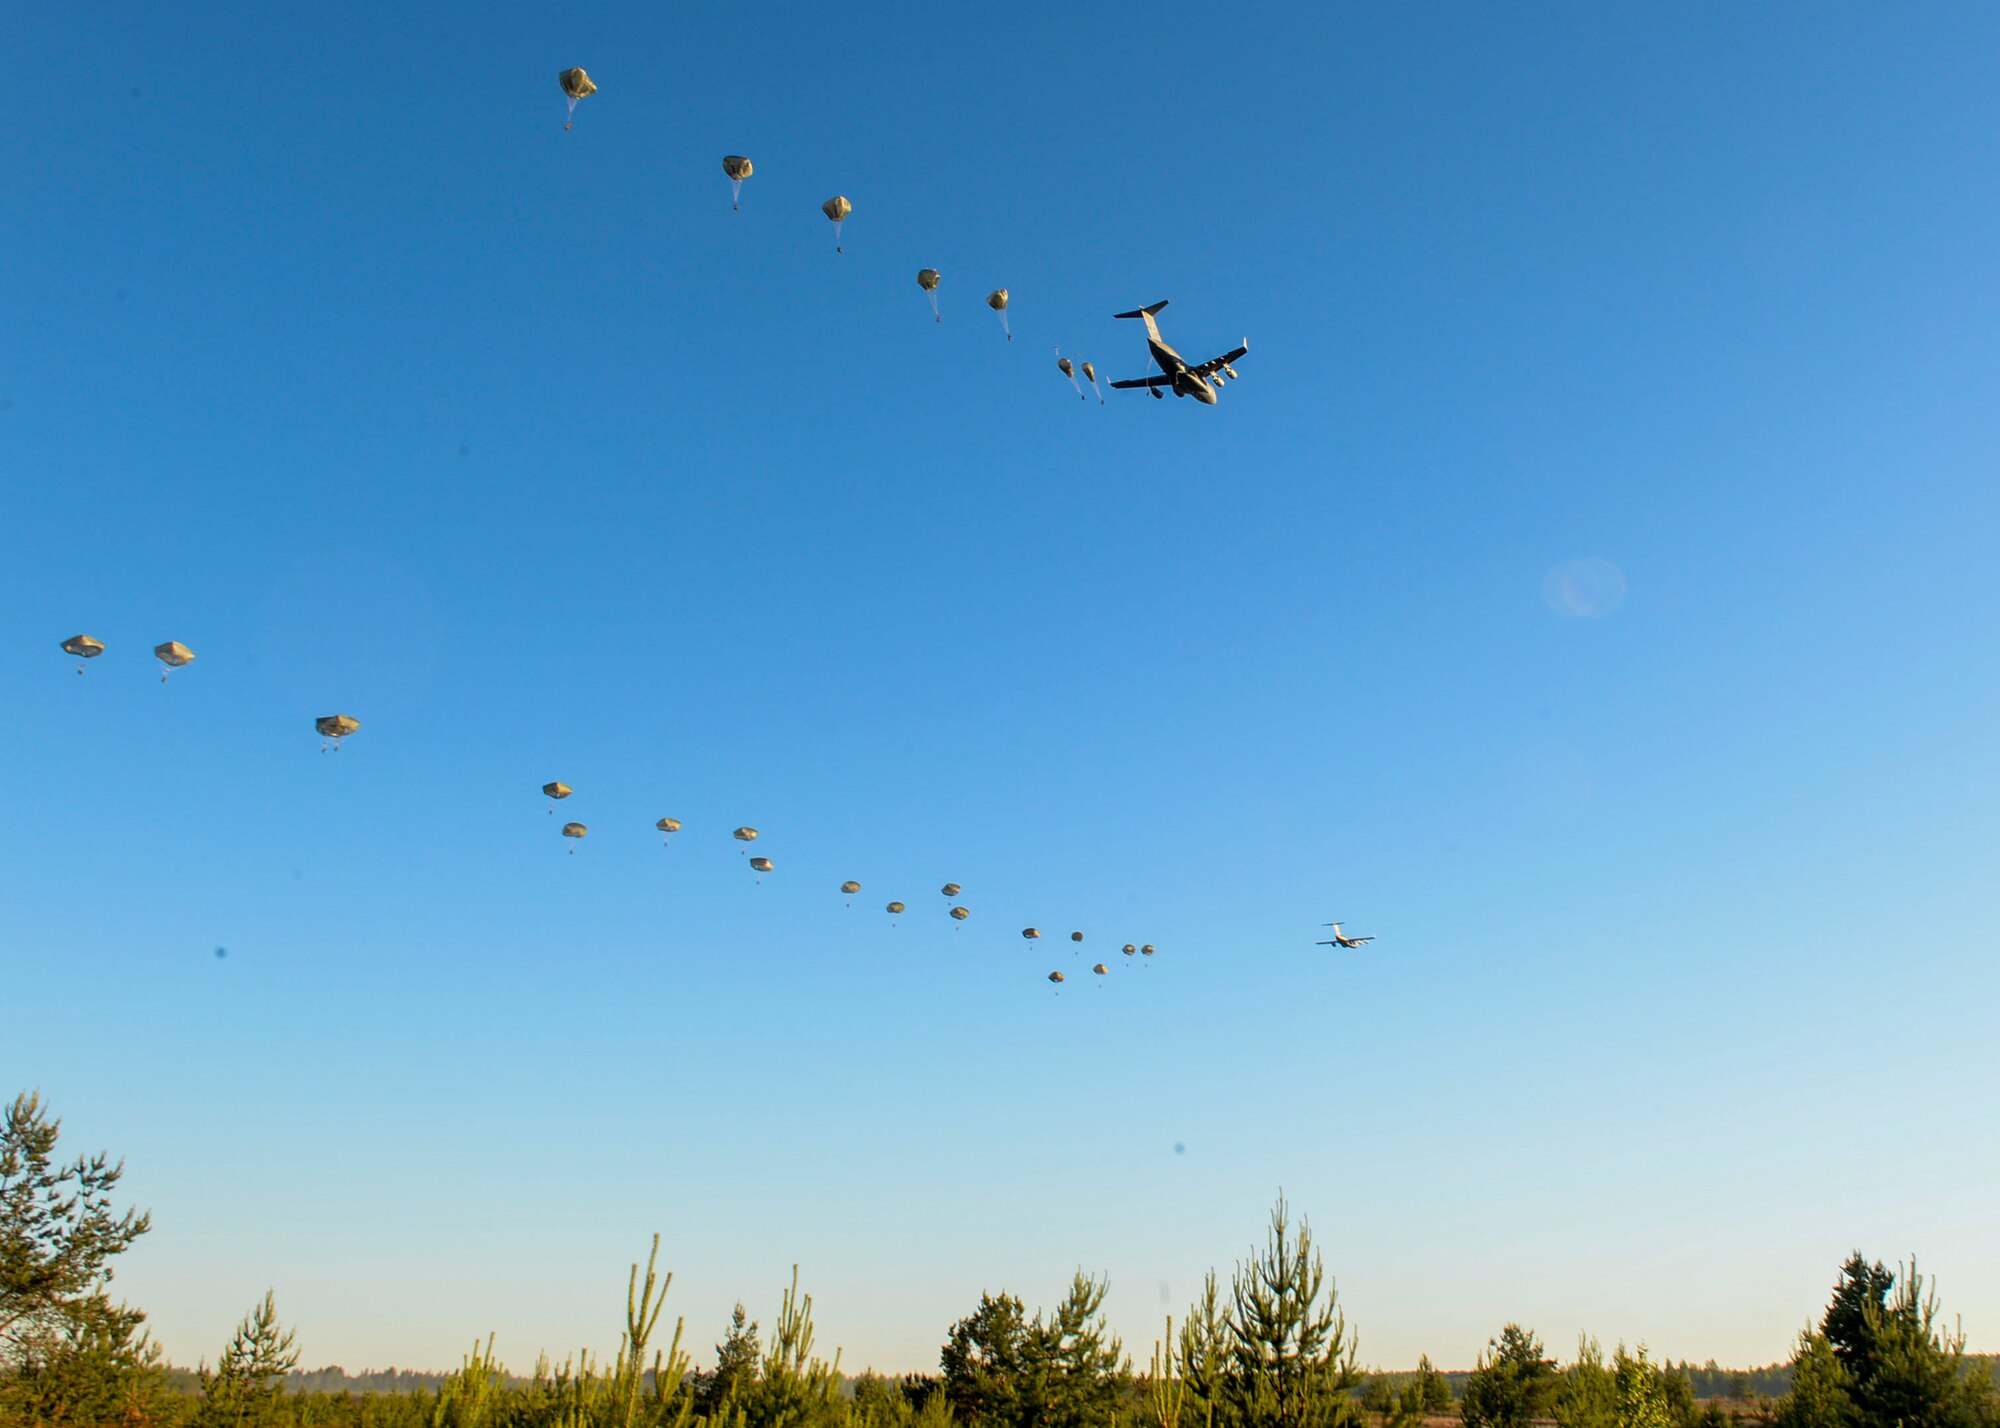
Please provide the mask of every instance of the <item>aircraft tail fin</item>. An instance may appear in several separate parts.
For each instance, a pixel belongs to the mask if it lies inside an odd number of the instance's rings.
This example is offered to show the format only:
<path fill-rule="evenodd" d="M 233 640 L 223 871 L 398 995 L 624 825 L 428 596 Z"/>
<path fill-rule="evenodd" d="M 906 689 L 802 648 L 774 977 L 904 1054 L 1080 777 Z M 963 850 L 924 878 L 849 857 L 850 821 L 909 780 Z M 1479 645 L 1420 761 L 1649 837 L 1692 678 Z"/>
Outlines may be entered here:
<path fill-rule="evenodd" d="M 1163 300 L 1154 304 L 1132 311 L 1113 315 L 1117 319 L 1132 319 L 1149 318 L 1155 315 L 1169 305 L 1167 300 Z"/>

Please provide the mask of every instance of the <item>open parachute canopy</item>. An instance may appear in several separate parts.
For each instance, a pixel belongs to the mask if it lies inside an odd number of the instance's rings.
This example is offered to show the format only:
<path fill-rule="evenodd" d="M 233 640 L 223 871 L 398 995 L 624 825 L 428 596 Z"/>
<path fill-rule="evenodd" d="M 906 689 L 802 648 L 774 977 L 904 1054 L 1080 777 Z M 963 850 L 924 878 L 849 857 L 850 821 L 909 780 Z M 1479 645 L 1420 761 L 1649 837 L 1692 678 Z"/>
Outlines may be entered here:
<path fill-rule="evenodd" d="M 1105 963 L 1099 962 L 1092 967 L 1093 973 L 1100 976 L 1108 974 L 1108 968 Z"/>
<path fill-rule="evenodd" d="M 862 887 L 861 882 L 854 880 L 846 880 L 839 886 L 842 893 L 850 895 L 860 892 Z"/>
<path fill-rule="evenodd" d="M 886 911 L 893 915 L 900 914 L 906 910 L 905 904 L 899 901 L 891 901 L 886 906 Z"/>
<path fill-rule="evenodd" d="M 169 668 L 180 668 L 192 662 L 196 656 L 190 648 L 176 641 L 168 641 L 155 646 L 153 653 L 158 660 Z"/>
<path fill-rule="evenodd" d="M 953 883 L 946 883 L 941 889 L 942 895 L 948 898 L 958 896 L 961 891 L 960 885 Z"/>
<path fill-rule="evenodd" d="M 1140 950 L 1142 954 L 1149 957 L 1155 955 L 1156 949 L 1153 944 L 1144 944 Z"/>
<path fill-rule="evenodd" d="M 680 831 L 682 824 L 680 820 L 670 817 L 663 817 L 656 822 L 656 829 L 665 833 L 670 834 Z"/>
<path fill-rule="evenodd" d="M 926 268 L 919 270 L 916 279 L 920 288 L 927 292 L 935 292 L 940 284 L 940 273 L 936 269 Z"/>
<path fill-rule="evenodd" d="M 324 737 L 331 739 L 343 738 L 357 731 L 360 726 L 358 719 L 342 714 L 319 717 L 315 722 L 316 731 Z"/>
<path fill-rule="evenodd" d="M 587 836 L 588 830 L 585 824 L 578 822 L 569 822 L 562 826 L 562 836 L 573 839 L 580 839 Z"/>
<path fill-rule="evenodd" d="M 570 796 L 573 791 L 571 787 L 559 781 L 553 781 L 542 786 L 542 792 L 551 799 L 561 800 Z"/>
<path fill-rule="evenodd" d="M 750 859 L 750 867 L 758 873 L 771 872 L 774 866 L 773 862 L 769 857 L 760 856 Z"/>
<path fill-rule="evenodd" d="M 740 210 L 740 194 L 743 181 L 752 175 L 753 169 L 752 161 L 747 157 L 739 155 L 728 155 L 723 158 L 723 168 L 732 185 L 732 199 L 734 208 Z"/>
<path fill-rule="evenodd" d="M 760 835 L 755 827 L 743 826 L 734 830 L 733 837 L 739 841 L 747 843 L 755 841 Z"/>
<path fill-rule="evenodd" d="M 1038 928 L 1031 926 L 1023 929 L 1021 934 L 1024 939 L 1031 940 L 1039 939 L 1041 934 Z"/>
<path fill-rule="evenodd" d="M 77 634 L 62 642 L 61 647 L 68 654 L 85 659 L 95 658 L 103 653 L 105 648 L 104 644 L 95 638 L 86 634 Z"/>
<path fill-rule="evenodd" d="M 954 906 L 949 910 L 949 914 L 954 920 L 963 921 L 970 917 L 969 909 L 962 906 Z"/>
<path fill-rule="evenodd" d="M 1060 984 L 1066 981 L 1066 976 L 1059 970 L 1048 973 L 1048 980 L 1052 983 Z"/>
<path fill-rule="evenodd" d="M 825 201 L 821 206 L 824 213 L 833 223 L 840 224 L 853 211 L 850 201 L 843 196 L 836 196 Z"/>
<path fill-rule="evenodd" d="M 1071 940 L 1076 943 L 1080 943 L 1084 941 L 1084 934 L 1080 931 L 1073 931 L 1070 935 Z"/>
<path fill-rule="evenodd" d="M 579 101 L 597 92 L 598 87 L 581 67 L 563 70 L 559 75 L 559 83 L 566 97 L 568 106 L 565 127 L 566 132 L 572 127 L 575 108 Z"/>
<path fill-rule="evenodd" d="M 1126 955 L 1130 956 L 1136 954 L 1138 949 L 1135 944 L 1123 944 L 1122 952 Z"/>
<path fill-rule="evenodd" d="M 988 306 L 997 313 L 1009 341 L 1011 341 L 1011 330 L 1006 313 L 1009 303 L 1009 294 L 1007 289 L 999 288 L 990 293 L 986 299 Z"/>

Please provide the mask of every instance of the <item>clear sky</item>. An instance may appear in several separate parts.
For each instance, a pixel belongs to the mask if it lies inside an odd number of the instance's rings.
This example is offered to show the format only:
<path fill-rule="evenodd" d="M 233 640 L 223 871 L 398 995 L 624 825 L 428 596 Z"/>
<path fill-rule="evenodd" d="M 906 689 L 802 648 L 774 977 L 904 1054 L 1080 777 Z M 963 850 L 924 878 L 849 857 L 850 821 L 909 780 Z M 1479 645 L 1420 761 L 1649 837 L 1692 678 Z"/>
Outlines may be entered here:
<path fill-rule="evenodd" d="M 444 1365 L 490 1330 L 507 1362 L 617 1341 L 625 1267 L 657 1228 L 694 1344 L 714 1343 L 737 1297 L 768 1324 L 794 1260 L 847 1364 L 920 1369 L 984 1288 L 1052 1303 L 1076 1266 L 1110 1274 L 1113 1322 L 1142 1360 L 1161 1318 L 1252 1245 L 1280 1186 L 1314 1223 L 1368 1362 L 1467 1365 L 1504 1320 L 1742 1363 L 1782 1357 L 1849 1249 L 1922 1257 L 1978 1348 L 2000 1348 L 1995 935 L 2000 457 L 2000 14 L 1991 6 L 1704 5 L 1629 17 L 1602 6 L 534 5 L 24 6 L 6 24 L 20 80 L 0 173 L 0 773 L 0 1089 L 40 1086 L 78 1149 L 112 1148 L 158 1225 L 117 1278 L 177 1361 L 209 1355 L 268 1285 L 311 1363 Z M 1052 348 L 1142 376 L 1142 334 L 1110 314 L 1165 297 L 1166 336 L 1193 359 L 1252 342 L 1221 403 L 1075 400 Z M 592 835 L 570 855 L 538 786 L 560 777 Z M 581 63 L 601 85 L 565 134 L 556 71 Z M 727 830 L 754 823 L 778 869 L 758 886 Z M 322 755 L 312 718 L 341 710 L 363 720 L 347 749 Z M 1330 916 L 1381 939 L 1357 954 L 1312 945 Z M 83 630 L 111 646 L 80 678 L 56 643 Z M 162 687 L 149 648 L 170 638 L 199 655 Z M 733 213 L 720 156 L 757 163 Z M 853 200 L 840 258 L 820 201 Z M 1011 345 L 980 297 L 1011 289 Z M 941 269 L 941 325 L 912 278 Z"/>

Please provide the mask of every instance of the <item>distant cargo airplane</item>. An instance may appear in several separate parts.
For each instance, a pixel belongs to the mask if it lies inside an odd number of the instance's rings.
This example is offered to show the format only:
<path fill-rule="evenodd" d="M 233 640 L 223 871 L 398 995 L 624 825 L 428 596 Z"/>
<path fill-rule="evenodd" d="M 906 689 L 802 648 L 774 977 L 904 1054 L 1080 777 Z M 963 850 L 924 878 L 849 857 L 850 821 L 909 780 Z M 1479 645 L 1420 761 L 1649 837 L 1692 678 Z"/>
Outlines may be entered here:
<path fill-rule="evenodd" d="M 1119 319 L 1142 319 L 1146 325 L 1150 354 L 1164 375 L 1111 383 L 1116 389 L 1148 388 L 1156 399 L 1164 399 L 1164 388 L 1172 388 L 1176 397 L 1191 396 L 1203 404 L 1216 405 L 1218 389 L 1224 384 L 1224 378 L 1235 379 L 1237 374 L 1231 363 L 1247 354 L 1247 340 L 1235 350 L 1192 367 L 1162 337 L 1153 317 L 1169 304 L 1163 300 L 1144 308 L 1114 315 Z"/>
<path fill-rule="evenodd" d="M 1317 943 L 1314 945 L 1355 949 L 1375 940 L 1374 936 L 1349 936 L 1343 933 L 1339 920 L 1324 925 L 1332 929 L 1334 939 Z"/>

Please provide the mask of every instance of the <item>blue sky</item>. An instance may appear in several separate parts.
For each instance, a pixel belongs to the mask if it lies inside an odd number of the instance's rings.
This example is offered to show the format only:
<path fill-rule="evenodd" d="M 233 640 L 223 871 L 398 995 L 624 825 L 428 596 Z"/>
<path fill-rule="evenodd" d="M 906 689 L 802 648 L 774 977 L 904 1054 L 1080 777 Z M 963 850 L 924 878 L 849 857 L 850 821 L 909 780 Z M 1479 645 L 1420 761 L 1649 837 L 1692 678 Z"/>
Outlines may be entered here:
<path fill-rule="evenodd" d="M 267 1285 L 314 1363 L 442 1365 L 490 1329 L 507 1361 L 616 1342 L 624 1268 L 657 1228 L 694 1344 L 713 1343 L 737 1297 L 768 1322 L 794 1260 L 845 1363 L 920 1369 L 983 1288 L 1051 1302 L 1075 1266 L 1110 1274 L 1113 1321 L 1141 1360 L 1161 1318 L 1253 1244 L 1279 1187 L 1314 1221 L 1368 1362 L 1466 1364 L 1505 1320 L 1737 1362 L 1781 1358 L 1849 1248 L 1922 1257 L 1978 1348 L 2000 1348 L 2000 1157 L 1980 1111 L 1995 1088 L 1995 487 L 2000 131 L 1991 7 L 1728 7 L 1632 17 L 1589 7 L 796 7 L 220 5 L 16 14 L 9 39 L 42 76 L 4 147 L 0 751 L 13 816 L 0 823 L 0 1085 L 43 1089 L 80 1148 L 113 1147 L 159 1225 L 118 1277 L 177 1361 L 211 1354 Z M 1167 297 L 1166 335 L 1192 357 L 1252 342 L 1220 404 L 1075 401 L 1052 348 L 1141 376 L 1141 336 L 1110 313 Z M 1573 560 L 1615 566 L 1623 603 L 1574 619 L 1544 599 L 1548 575 Z M 558 777 L 592 836 L 570 856 L 537 788 Z M 602 85 L 565 135 L 555 71 L 576 63 Z M 323 756 L 310 721 L 338 709 L 364 721 L 346 750 Z M 1359 955 L 1311 945 L 1331 915 L 1381 939 Z M 778 869 L 756 885 L 727 830 L 748 821 Z M 82 630 L 111 646 L 80 679 L 55 644 Z M 162 688 L 147 651 L 171 637 L 199 655 Z M 1126 939 L 1159 944 L 1154 961 L 1077 975 Z M 732 213 L 721 154 L 757 162 Z M 954 929 L 935 889 L 949 878 L 975 915 Z M 839 258 L 820 201 L 853 200 Z M 979 298 L 1011 289 L 1011 345 Z M 943 271 L 936 325 L 913 275 Z"/>

